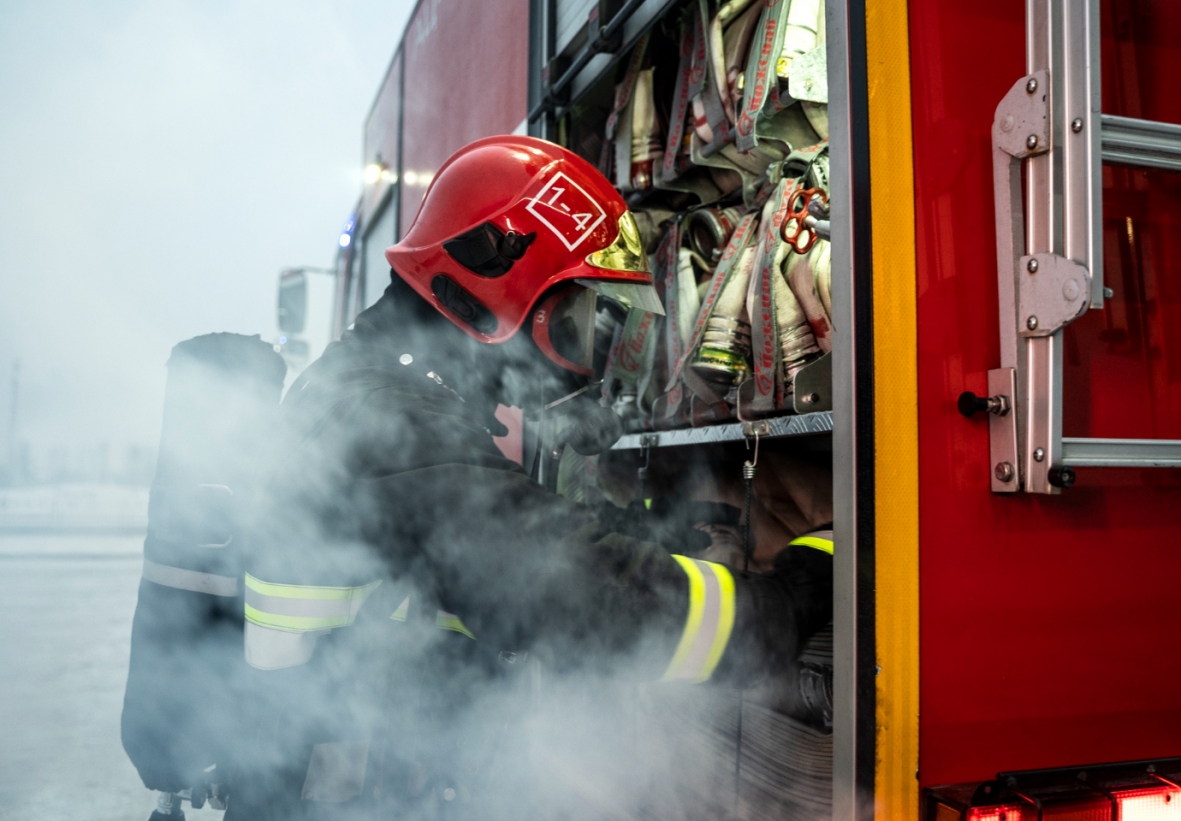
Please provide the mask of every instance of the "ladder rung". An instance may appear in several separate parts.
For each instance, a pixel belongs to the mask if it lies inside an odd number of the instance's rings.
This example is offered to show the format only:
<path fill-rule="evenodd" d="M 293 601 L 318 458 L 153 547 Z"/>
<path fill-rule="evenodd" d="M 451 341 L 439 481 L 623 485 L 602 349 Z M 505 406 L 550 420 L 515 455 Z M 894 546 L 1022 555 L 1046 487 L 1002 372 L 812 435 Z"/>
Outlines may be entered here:
<path fill-rule="evenodd" d="M 1181 171 L 1181 125 L 1103 114 L 1101 118 L 1101 138 L 1103 162 Z"/>
<path fill-rule="evenodd" d="M 1181 467 L 1181 440 L 1125 439 L 1063 438 L 1061 463 L 1065 466 L 1132 467 Z"/>

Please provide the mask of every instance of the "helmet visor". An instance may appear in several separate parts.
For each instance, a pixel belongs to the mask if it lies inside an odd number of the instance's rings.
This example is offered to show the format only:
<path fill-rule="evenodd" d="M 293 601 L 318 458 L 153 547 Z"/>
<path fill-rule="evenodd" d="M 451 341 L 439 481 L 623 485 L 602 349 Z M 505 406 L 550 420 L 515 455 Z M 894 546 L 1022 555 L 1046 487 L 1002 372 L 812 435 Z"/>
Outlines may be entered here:
<path fill-rule="evenodd" d="M 630 211 L 625 211 L 619 219 L 618 224 L 619 230 L 615 241 L 606 247 L 587 256 L 586 261 L 589 265 L 607 270 L 637 273 L 650 273 L 651 269 L 634 216 Z"/>
<path fill-rule="evenodd" d="M 593 375 L 596 293 L 592 290 L 577 285 L 562 290 L 545 300 L 534 313 L 533 336 L 538 346 L 546 356 L 567 370 L 584 375 Z"/>
<path fill-rule="evenodd" d="M 640 283 L 604 280 L 578 279 L 576 283 L 594 291 L 605 298 L 612 300 L 628 308 L 633 308 L 664 316 L 665 311 L 654 286 Z"/>

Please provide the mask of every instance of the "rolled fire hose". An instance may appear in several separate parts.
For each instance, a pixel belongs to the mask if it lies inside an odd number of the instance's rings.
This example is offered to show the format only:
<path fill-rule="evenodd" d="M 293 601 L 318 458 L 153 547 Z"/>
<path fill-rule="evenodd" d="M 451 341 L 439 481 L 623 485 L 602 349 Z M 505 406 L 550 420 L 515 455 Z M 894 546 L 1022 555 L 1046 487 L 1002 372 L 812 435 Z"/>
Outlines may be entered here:
<path fill-rule="evenodd" d="M 751 328 L 746 306 L 746 295 L 756 253 L 755 246 L 747 246 L 723 287 L 707 321 L 701 344 L 691 365 L 694 372 L 711 384 L 725 386 L 724 390 L 742 380 L 749 371 L 749 360 L 751 349 Z"/>
<path fill-rule="evenodd" d="M 806 254 L 792 254 L 787 260 L 785 273 L 786 279 L 804 314 L 812 330 L 816 344 L 821 352 L 827 353 L 832 350 L 830 317 L 819 291 L 820 267 L 830 268 L 830 243 L 824 240 L 817 240 L 812 249 Z M 825 280 L 830 280 L 830 276 L 826 276 Z"/>
<path fill-rule="evenodd" d="M 805 365 L 820 353 L 812 328 L 799 301 L 783 276 L 775 276 L 772 282 L 782 362 L 782 372 L 785 398 L 792 395 L 794 376 Z"/>
<path fill-rule="evenodd" d="M 638 72 L 631 96 L 630 139 L 630 184 L 633 191 L 644 191 L 652 187 L 655 169 L 663 151 L 663 145 L 656 113 L 653 84 L 654 69 L 650 68 Z"/>

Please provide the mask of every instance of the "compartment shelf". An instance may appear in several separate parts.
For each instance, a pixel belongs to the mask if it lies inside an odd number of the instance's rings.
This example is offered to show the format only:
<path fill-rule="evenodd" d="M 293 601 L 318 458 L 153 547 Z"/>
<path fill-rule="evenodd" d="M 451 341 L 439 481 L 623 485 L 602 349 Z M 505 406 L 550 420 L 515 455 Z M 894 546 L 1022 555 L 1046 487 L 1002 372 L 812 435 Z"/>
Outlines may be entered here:
<path fill-rule="evenodd" d="M 625 435 L 613 446 L 612 450 L 636 450 L 645 447 L 676 447 L 740 441 L 749 436 L 753 437 L 757 427 L 760 439 L 775 439 L 831 433 L 833 428 L 832 411 L 822 411 L 804 414 L 785 416 L 743 423 L 738 422 L 692 428 L 636 433 Z"/>
<path fill-rule="evenodd" d="M 597 20 L 586 24 L 587 43 L 571 58 L 571 64 L 549 86 L 542 89 L 542 98 L 527 115 L 531 124 L 546 111 L 557 110 L 563 115 L 624 58 L 628 56 L 640 38 L 684 0 L 630 0 L 600 29 L 596 29 Z M 616 36 L 620 38 L 619 43 L 608 46 L 607 42 Z"/>

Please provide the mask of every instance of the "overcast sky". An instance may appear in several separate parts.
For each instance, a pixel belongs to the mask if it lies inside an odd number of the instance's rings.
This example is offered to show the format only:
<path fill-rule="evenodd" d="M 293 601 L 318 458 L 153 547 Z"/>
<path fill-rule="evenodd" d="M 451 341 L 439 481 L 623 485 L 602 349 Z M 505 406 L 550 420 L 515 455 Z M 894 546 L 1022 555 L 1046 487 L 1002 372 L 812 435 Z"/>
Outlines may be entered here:
<path fill-rule="evenodd" d="M 156 443 L 167 355 L 174 343 L 201 333 L 225 330 L 274 338 L 276 274 L 286 265 L 330 265 L 339 233 L 360 190 L 362 123 L 405 25 L 414 0 L 96 0 L 88 3 L 6 0 L 0 3 L 0 405 L 6 430 L 12 361 L 22 363 L 18 435 L 41 447 L 56 442 L 70 445 Z"/>

